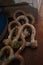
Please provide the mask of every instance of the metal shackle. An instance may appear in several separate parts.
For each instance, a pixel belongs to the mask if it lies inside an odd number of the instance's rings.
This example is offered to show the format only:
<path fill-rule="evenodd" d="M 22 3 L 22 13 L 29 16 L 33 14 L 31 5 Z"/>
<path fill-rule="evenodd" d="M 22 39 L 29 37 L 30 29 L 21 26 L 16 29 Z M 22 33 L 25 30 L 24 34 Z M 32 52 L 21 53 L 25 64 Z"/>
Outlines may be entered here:
<path fill-rule="evenodd" d="M 16 21 L 18 21 L 22 25 L 25 24 L 29 22 L 28 18 L 25 15 L 21 15 L 21 16 L 17 17 Z M 22 22 L 21 20 L 23 20 Z M 21 22 L 20 21 L 21 21 Z"/>
<path fill-rule="evenodd" d="M 15 20 L 16 21 L 11 21 L 8 25 L 8 31 L 11 32 L 12 28 L 11 30 L 11 26 L 12 24 L 13 28 L 21 26 L 21 24 Z M 13 26 L 14 25 L 16 26 Z"/>
<path fill-rule="evenodd" d="M 13 18 L 14 20 L 18 17 L 22 15 L 25 15 L 25 12 L 21 10 L 16 10 L 13 15 Z"/>
<path fill-rule="evenodd" d="M 36 32 L 35 27 L 31 24 L 27 24 L 29 23 L 25 24 L 22 26 L 22 31 L 24 27 L 28 26 L 32 29 L 31 40 L 30 42 L 25 45 L 27 46 L 31 45 L 33 47 L 37 47 L 37 40 L 35 40 Z M 23 31 L 22 34 L 23 36 Z"/>

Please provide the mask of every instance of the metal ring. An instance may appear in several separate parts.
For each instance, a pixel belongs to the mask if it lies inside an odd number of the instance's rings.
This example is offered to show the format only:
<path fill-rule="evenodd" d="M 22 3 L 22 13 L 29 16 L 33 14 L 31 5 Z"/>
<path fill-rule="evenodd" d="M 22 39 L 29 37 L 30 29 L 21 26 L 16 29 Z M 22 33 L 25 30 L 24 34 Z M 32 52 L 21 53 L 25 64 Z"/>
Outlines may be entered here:
<path fill-rule="evenodd" d="M 28 18 L 26 16 L 22 15 L 18 17 L 17 17 L 16 21 L 17 21 L 22 25 L 29 22 Z M 23 21 L 25 22 L 22 21 L 20 22 L 21 19 L 25 20 Z"/>
<path fill-rule="evenodd" d="M 11 21 L 8 25 L 8 31 L 10 32 L 12 30 L 11 27 L 12 24 L 16 24 L 18 27 L 22 25 L 18 22 L 16 21 Z"/>
<path fill-rule="evenodd" d="M 20 55 L 14 55 L 12 59 L 11 57 L 11 59 L 7 61 L 2 63 L 2 65 L 7 65 L 12 62 L 12 61 L 16 59 L 20 61 L 20 65 L 24 65 L 24 60 L 22 56 Z"/>
<path fill-rule="evenodd" d="M 29 14 L 26 14 L 26 16 L 29 20 L 30 25 L 31 24 L 34 24 L 35 23 L 35 19 L 34 19 L 33 15 Z"/>
<path fill-rule="evenodd" d="M 9 39 L 5 39 L 2 41 L 6 44 L 4 45 L 12 45 L 12 37 L 13 33 L 16 28 L 13 28 L 10 32 L 8 38 Z M 18 32 L 16 36 L 14 37 L 13 38 L 14 42 L 16 39 L 17 41 L 19 37 L 21 32 L 21 29 L 17 28 L 18 30 Z"/>
<path fill-rule="evenodd" d="M 31 41 L 35 39 L 36 31 L 34 26 L 30 24 L 26 23 L 28 24 L 24 24 L 22 27 L 22 31 L 25 26 L 29 26 L 32 30 L 31 39 L 30 44 L 31 42 Z M 27 47 L 29 44 L 26 44 Z M 23 31 L 22 34 L 23 36 Z"/>
<path fill-rule="evenodd" d="M 7 54 L 9 49 L 9 54 L 7 58 L 6 59 L 2 61 L 1 59 L 0 62 L 2 62 L 2 63 L 8 60 L 10 57 L 11 56 L 14 54 L 13 50 L 10 46 L 6 46 L 2 48 L 0 54 L 1 52 L 0 57 L 0 59 L 3 55 L 4 51 L 7 50 L 6 53 L 7 51 Z"/>
<path fill-rule="evenodd" d="M 13 18 L 15 20 L 18 17 L 22 15 L 25 15 L 25 12 L 21 10 L 16 10 L 13 15 Z M 18 16 L 17 16 L 18 13 Z M 16 16 L 17 16 L 17 17 Z"/>
<path fill-rule="evenodd" d="M 13 28 L 10 33 L 8 37 L 8 39 L 11 39 L 14 31 L 16 29 L 18 29 L 18 33 L 17 33 L 16 37 L 13 38 L 14 40 L 19 38 L 21 31 L 19 28 Z"/>
<path fill-rule="evenodd" d="M 12 43 L 15 43 L 13 42 L 18 41 L 18 39 L 21 38 L 22 42 L 20 47 L 17 51 L 16 54 L 19 54 L 22 50 L 23 52 L 23 48 L 24 49 L 26 45 L 25 40 L 23 36 L 24 35 L 19 35 L 21 36 L 17 39 L 16 40 L 13 39 Z M 14 45 L 15 44 L 11 45 L 14 46 Z M 21 31 L 21 33 L 22 33 L 22 32 Z"/>

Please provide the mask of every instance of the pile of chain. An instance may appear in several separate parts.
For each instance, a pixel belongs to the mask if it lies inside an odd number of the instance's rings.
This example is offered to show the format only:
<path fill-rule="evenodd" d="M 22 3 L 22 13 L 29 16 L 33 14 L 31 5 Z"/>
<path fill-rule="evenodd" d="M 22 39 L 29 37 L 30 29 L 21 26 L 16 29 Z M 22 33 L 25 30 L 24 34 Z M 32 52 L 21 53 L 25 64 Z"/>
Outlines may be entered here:
<path fill-rule="evenodd" d="M 34 17 L 30 14 L 28 14 L 21 10 L 16 10 L 16 12 L 14 12 L 13 17 L 14 20 L 10 22 L 9 21 L 8 28 L 9 35 L 7 39 L 3 39 L 5 40 L 3 41 L 6 46 L 1 49 L 0 56 L 1 60 L 0 61 L 1 64 L 0 65 L 9 65 L 7 64 L 11 63 L 11 61 L 15 59 L 15 58 L 19 60 L 20 61 L 20 65 L 26 65 L 24 63 L 24 59 L 20 54 L 24 49 L 26 46 L 30 46 L 32 48 L 36 48 L 37 46 L 37 40 L 35 39 L 36 33 L 36 31 L 34 25 L 35 21 Z M 4 55 L 5 53 L 6 55 L 7 56 Z M 16 49 L 16 53 L 15 51 Z M 4 57 L 4 58 L 3 59 L 3 57 Z"/>

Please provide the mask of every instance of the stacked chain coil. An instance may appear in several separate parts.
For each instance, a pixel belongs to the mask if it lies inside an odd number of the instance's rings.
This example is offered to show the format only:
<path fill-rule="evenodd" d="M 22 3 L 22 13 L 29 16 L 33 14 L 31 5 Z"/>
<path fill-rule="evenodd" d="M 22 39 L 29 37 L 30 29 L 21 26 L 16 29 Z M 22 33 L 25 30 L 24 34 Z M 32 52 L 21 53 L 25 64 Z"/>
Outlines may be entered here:
<path fill-rule="evenodd" d="M 20 65 L 26 65 L 24 63 L 24 59 L 20 54 L 24 49 L 26 46 L 31 46 L 31 48 L 37 48 L 38 44 L 37 46 L 37 40 L 35 39 L 36 35 L 36 30 L 34 26 L 35 20 L 33 16 L 33 15 L 23 12 L 25 11 L 20 10 L 16 10 L 13 15 L 13 19 L 15 19 L 13 21 L 9 22 L 8 27 L 8 31 L 9 33 L 8 38 L 3 40 L 3 42 L 5 45 L 6 46 L 2 48 L 0 54 L 0 61 L 1 65 L 9 65 L 9 62 L 10 64 L 12 60 L 17 59 L 20 61 Z M 16 53 L 15 51 L 16 49 Z M 4 54 L 5 54 L 5 55 L 4 56 Z"/>

